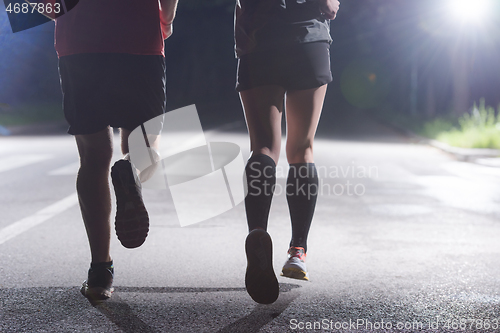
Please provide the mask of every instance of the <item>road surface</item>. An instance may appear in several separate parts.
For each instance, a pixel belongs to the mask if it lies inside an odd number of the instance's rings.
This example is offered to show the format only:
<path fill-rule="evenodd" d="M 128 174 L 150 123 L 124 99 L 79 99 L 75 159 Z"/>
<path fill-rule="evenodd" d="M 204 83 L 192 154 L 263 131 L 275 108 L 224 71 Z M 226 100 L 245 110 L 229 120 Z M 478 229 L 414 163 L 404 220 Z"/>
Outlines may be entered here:
<path fill-rule="evenodd" d="M 90 256 L 75 193 L 75 178 L 78 162 L 75 143 L 69 135 L 18 136 L 0 137 L 0 332 L 311 332 L 322 331 L 359 332 L 437 332 L 500 331 L 500 169 L 459 162 L 433 148 L 415 143 L 387 129 L 378 137 L 350 140 L 321 136 L 315 144 L 316 163 L 320 173 L 321 191 L 308 245 L 308 265 L 311 281 L 305 282 L 279 277 L 281 293 L 277 302 L 268 306 L 254 304 L 244 289 L 246 223 L 243 205 L 199 224 L 181 228 L 169 193 L 164 190 L 145 190 L 144 195 L 151 219 L 150 235 L 143 246 L 134 250 L 125 249 L 113 238 L 112 253 L 115 264 L 115 293 L 109 301 L 94 307 L 79 293 L 79 286 L 86 277 Z M 290 234 L 290 226 L 285 197 L 281 190 L 285 183 L 286 165 L 283 155 L 278 167 L 278 192 L 273 202 L 269 230 L 274 242 L 274 268 L 278 273 L 285 260 Z M 227 130 L 207 132 L 208 140 L 234 142 L 242 148 L 244 157 L 248 156 L 248 141 L 245 133 Z"/>

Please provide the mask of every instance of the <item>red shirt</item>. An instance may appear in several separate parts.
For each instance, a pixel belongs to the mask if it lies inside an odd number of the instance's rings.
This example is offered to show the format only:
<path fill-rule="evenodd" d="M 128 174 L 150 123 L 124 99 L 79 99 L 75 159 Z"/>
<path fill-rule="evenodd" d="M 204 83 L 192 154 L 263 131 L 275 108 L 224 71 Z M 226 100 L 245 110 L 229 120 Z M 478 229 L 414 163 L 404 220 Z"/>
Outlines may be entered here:
<path fill-rule="evenodd" d="M 161 33 L 159 0 L 80 0 L 78 4 L 67 13 L 56 19 L 55 40 L 55 48 L 59 57 L 79 53 L 123 53 L 145 55 L 164 55 L 164 41 Z"/>

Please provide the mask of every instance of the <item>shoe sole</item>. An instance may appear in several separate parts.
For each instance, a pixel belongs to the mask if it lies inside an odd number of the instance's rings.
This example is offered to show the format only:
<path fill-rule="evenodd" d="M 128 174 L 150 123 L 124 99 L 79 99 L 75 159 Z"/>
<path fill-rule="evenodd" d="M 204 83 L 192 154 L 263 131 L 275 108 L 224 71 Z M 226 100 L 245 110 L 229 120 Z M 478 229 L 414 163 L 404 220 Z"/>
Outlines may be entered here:
<path fill-rule="evenodd" d="M 300 269 L 290 268 L 283 268 L 281 273 L 280 275 L 284 277 L 296 279 L 301 280 L 309 281 L 309 279 L 307 275 L 307 273 Z"/>
<path fill-rule="evenodd" d="M 247 260 L 247 268 L 245 278 L 245 284 L 247 292 L 255 302 L 262 304 L 270 304 L 276 301 L 279 295 L 279 284 L 275 275 L 272 263 L 272 240 L 268 233 L 264 230 L 256 229 L 251 232 L 247 237 L 245 245 Z"/>
<path fill-rule="evenodd" d="M 113 185 L 115 192 L 117 204 L 117 210 L 115 220 L 115 230 L 118 238 L 123 246 L 127 248 L 136 248 L 142 245 L 146 240 L 149 230 L 149 217 L 141 196 L 136 187 L 134 175 L 132 171 L 130 162 L 125 160 L 120 160 L 115 163 L 111 171 L 111 176 Z"/>
<path fill-rule="evenodd" d="M 80 290 L 81 294 L 85 297 L 91 302 L 94 303 L 98 303 L 106 300 L 110 298 L 111 297 L 114 290 L 113 286 L 109 289 L 104 288 L 100 287 L 89 287 L 87 283 L 87 281 L 84 281 Z"/>

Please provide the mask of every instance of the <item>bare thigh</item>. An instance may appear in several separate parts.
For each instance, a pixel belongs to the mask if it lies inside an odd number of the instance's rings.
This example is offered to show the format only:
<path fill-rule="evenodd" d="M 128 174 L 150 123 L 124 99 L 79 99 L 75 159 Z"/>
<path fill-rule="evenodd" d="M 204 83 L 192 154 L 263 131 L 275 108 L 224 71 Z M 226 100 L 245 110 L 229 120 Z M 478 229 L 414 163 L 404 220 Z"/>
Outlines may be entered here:
<path fill-rule="evenodd" d="M 265 154 L 271 157 L 277 163 L 279 158 L 281 141 L 281 123 L 285 91 L 283 87 L 267 85 L 269 86 L 262 86 L 240 92 L 240 96 L 244 110 L 250 138 L 250 142 L 252 154 Z"/>
<path fill-rule="evenodd" d="M 113 151 L 112 137 L 110 127 L 93 134 L 79 135 L 75 135 L 79 153 L 81 165 L 85 167 L 102 168 L 109 168 Z"/>
<path fill-rule="evenodd" d="M 286 112 L 287 132 L 286 149 L 287 159 L 290 164 L 297 163 L 314 163 L 313 150 L 313 144 L 314 138 L 321 113 L 326 92 L 327 85 L 312 89 L 289 91 L 286 94 Z"/>

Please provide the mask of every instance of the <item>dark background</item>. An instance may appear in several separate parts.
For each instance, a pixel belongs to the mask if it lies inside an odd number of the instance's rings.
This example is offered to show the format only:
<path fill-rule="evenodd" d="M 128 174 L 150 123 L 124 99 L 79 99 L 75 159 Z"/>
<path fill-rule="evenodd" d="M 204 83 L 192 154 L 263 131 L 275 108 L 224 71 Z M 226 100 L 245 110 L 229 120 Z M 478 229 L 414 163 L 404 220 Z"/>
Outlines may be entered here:
<path fill-rule="evenodd" d="M 329 87 L 322 121 L 335 122 L 338 116 L 352 110 L 362 110 L 374 115 L 409 115 L 423 117 L 433 117 L 452 113 L 459 115 L 471 107 L 473 102 L 485 97 L 487 106 L 500 104 L 500 51 L 498 15 L 498 5 L 482 29 L 470 26 L 459 27 L 450 23 L 448 10 L 434 1 L 376 0 L 344 0 L 336 20 L 332 21 L 331 28 L 334 41 L 331 48 L 332 70 L 335 80 Z M 166 41 L 168 108 L 173 109 L 191 104 L 197 104 L 203 123 L 209 126 L 243 119 L 241 107 L 234 88 L 237 62 L 234 56 L 233 25 L 234 0 L 181 0 L 174 24 L 174 35 Z M 0 6 L 0 102 L 13 106 L 23 104 L 60 102 L 61 98 L 57 68 L 57 59 L 53 46 L 53 22 L 35 28 L 12 34 L 4 8 Z"/>

